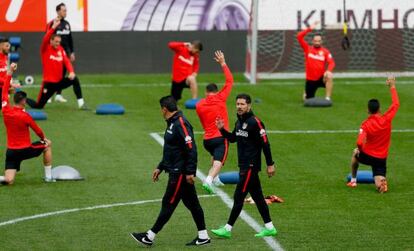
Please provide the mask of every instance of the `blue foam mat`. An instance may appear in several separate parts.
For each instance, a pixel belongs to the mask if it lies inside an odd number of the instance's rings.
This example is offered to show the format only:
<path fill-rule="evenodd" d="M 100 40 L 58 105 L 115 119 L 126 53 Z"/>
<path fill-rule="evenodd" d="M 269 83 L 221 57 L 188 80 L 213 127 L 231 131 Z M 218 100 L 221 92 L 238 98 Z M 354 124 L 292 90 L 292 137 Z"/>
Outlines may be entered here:
<path fill-rule="evenodd" d="M 229 172 L 224 172 L 219 174 L 219 178 L 222 183 L 227 184 L 236 184 L 238 183 L 240 178 L 239 173 L 238 171 L 231 171 Z"/>
<path fill-rule="evenodd" d="M 47 120 L 47 114 L 43 111 L 28 110 L 27 113 L 35 120 Z"/>
<path fill-rule="evenodd" d="M 125 109 L 122 105 L 118 104 L 113 104 L 103 104 L 99 105 L 96 109 L 96 114 L 101 115 L 121 115 L 125 113 Z"/>
<path fill-rule="evenodd" d="M 185 104 L 184 104 L 187 109 L 194 109 L 196 108 L 196 104 L 201 100 L 198 98 L 194 99 L 190 99 L 185 102 Z"/>
<path fill-rule="evenodd" d="M 375 183 L 372 171 L 366 170 L 360 170 L 362 171 L 357 171 L 357 183 L 364 183 L 368 184 Z M 351 175 L 350 173 L 347 177 L 347 178 L 348 183 L 351 179 Z"/>

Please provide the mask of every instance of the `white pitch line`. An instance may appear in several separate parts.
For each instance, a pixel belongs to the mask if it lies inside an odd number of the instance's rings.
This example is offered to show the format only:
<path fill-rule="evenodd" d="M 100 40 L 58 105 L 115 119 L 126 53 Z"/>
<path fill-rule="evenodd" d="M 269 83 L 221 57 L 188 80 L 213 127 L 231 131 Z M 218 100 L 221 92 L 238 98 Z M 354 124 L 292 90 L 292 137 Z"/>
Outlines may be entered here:
<path fill-rule="evenodd" d="M 240 217 L 251 227 L 256 231 L 258 232 L 262 230 L 262 226 L 259 223 L 243 210 L 241 211 Z M 216 193 L 222 200 L 230 209 L 233 207 L 233 201 L 229 196 L 229 195 L 219 188 L 216 187 L 215 190 Z M 273 238 L 269 237 L 263 238 L 266 242 L 271 248 L 273 250 L 283 251 L 284 250 L 278 241 Z M 157 133 L 150 133 L 150 136 L 155 140 L 162 146 L 164 145 L 164 139 Z M 207 177 L 201 171 L 197 170 L 196 176 L 201 180 L 203 180 Z"/>
<path fill-rule="evenodd" d="M 0 222 L 0 227 L 13 224 L 20 222 L 32 220 L 52 216 L 70 213 L 82 211 L 86 211 L 100 209 L 125 206 L 134 205 L 138 205 L 157 202 L 161 202 L 163 200 L 161 199 L 152 199 L 154 200 L 149 200 L 137 201 L 122 203 L 106 204 L 87 207 L 81 208 L 75 208 L 62 210 L 58 211 L 50 212 L 23 217 L 18 218 L 2 222 Z M 206 197 L 214 197 L 214 195 L 200 195 L 199 198 Z"/>

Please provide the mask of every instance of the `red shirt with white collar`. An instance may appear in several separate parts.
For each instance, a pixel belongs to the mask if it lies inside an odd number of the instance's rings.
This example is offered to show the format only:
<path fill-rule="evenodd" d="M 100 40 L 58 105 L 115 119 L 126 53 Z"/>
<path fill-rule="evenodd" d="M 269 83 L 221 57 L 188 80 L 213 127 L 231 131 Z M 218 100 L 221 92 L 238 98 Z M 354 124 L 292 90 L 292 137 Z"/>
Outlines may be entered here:
<path fill-rule="evenodd" d="M 6 77 L 7 73 L 7 67 L 8 57 L 7 55 L 0 52 L 0 88 L 4 85 L 4 81 Z"/>
<path fill-rule="evenodd" d="M 198 73 L 199 67 L 199 54 L 192 54 L 184 42 L 170 42 L 168 45 L 170 49 L 174 51 L 175 53 L 173 60 L 172 79 L 173 81 L 178 83 L 184 81 L 186 78 L 194 73 Z"/>
<path fill-rule="evenodd" d="M 306 79 L 309 80 L 314 81 L 318 80 L 323 77 L 326 70 L 326 64 L 328 71 L 333 71 L 335 64 L 334 60 L 329 50 L 323 47 L 316 48 L 316 47 L 308 45 L 304 38 L 308 33 L 312 31 L 309 27 L 308 29 L 302 31 L 297 34 L 297 39 L 301 46 L 304 52 L 306 73 Z"/>
<path fill-rule="evenodd" d="M 10 149 L 23 149 L 31 146 L 32 145 L 29 128 L 32 128 L 35 133 L 43 140 L 45 136 L 41 128 L 37 125 L 33 119 L 23 108 L 15 106 L 10 106 L 8 95 L 10 86 L 11 78 L 10 74 L 6 76 L 2 90 L 2 110 L 4 123 L 6 127 L 7 135 L 7 147 Z"/>
<path fill-rule="evenodd" d="M 357 145 L 360 150 L 369 155 L 374 157 L 383 159 L 387 157 L 390 144 L 391 135 L 392 121 L 396 114 L 400 105 L 398 95 L 395 87 L 391 87 L 390 90 L 392 98 L 392 103 L 388 110 L 382 115 L 379 113 L 373 114 L 368 117 L 368 119 L 363 122 L 360 128 L 360 132 L 357 141 Z"/>
<path fill-rule="evenodd" d="M 43 82 L 53 83 L 57 83 L 61 81 L 63 77 L 63 71 L 65 67 L 69 73 L 74 71 L 73 67 L 64 50 L 62 46 L 58 46 L 56 49 L 50 45 L 50 39 L 55 30 L 51 28 L 47 32 L 44 37 L 41 46 L 41 55 L 43 70 Z"/>

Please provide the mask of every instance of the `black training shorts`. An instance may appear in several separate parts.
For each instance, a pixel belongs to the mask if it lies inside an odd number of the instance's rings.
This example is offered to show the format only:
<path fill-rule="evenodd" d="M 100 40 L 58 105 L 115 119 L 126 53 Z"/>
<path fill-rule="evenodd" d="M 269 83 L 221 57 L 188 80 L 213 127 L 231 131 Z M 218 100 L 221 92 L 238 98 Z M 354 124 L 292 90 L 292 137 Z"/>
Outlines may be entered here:
<path fill-rule="evenodd" d="M 203 142 L 204 148 L 208 151 L 215 161 L 221 161 L 223 166 L 227 157 L 228 149 L 228 140 L 221 137 L 217 137 L 219 138 L 205 139 Z"/>
<path fill-rule="evenodd" d="M 186 79 L 182 80 L 184 81 L 178 82 L 172 81 L 171 92 L 171 96 L 173 96 L 176 101 L 180 100 L 182 97 L 182 93 L 184 88 L 190 88 L 186 81 Z"/>
<path fill-rule="evenodd" d="M 306 99 L 313 98 L 314 98 L 316 93 L 317 89 L 321 87 L 324 88 L 326 87 L 326 84 L 324 83 L 324 79 L 322 76 L 320 79 L 315 81 L 311 80 L 306 80 L 305 88 L 306 98 Z"/>
<path fill-rule="evenodd" d="M 377 158 L 369 155 L 361 151 L 360 152 L 356 157 L 359 162 L 363 164 L 368 165 L 372 167 L 373 175 L 374 176 L 382 176 L 386 177 L 386 158 L 384 159 Z"/>
<path fill-rule="evenodd" d="M 14 169 L 18 171 L 20 170 L 20 165 L 23 160 L 30 159 L 36 157 L 37 157 L 42 154 L 46 147 L 47 146 L 43 143 L 38 141 L 39 142 L 35 142 L 29 147 L 21 149 L 7 149 L 6 154 L 5 169 Z"/>

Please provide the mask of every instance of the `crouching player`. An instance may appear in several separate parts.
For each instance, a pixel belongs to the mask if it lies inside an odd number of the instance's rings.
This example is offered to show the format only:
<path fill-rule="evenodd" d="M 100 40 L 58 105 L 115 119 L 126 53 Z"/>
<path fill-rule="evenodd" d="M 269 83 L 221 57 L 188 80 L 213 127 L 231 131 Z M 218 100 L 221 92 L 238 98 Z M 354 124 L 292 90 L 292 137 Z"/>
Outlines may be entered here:
<path fill-rule="evenodd" d="M 14 183 L 15 175 L 20 169 L 20 163 L 24 160 L 33 158 L 43 154 L 43 159 L 45 174 L 44 180 L 47 182 L 54 182 L 51 171 L 52 159 L 51 142 L 45 136 L 42 130 L 35 122 L 29 114 L 25 112 L 26 98 L 26 92 L 18 92 L 14 94 L 14 98 L 15 106 L 10 106 L 8 96 L 12 73 L 17 69 L 17 65 L 12 63 L 6 77 L 2 91 L 2 108 L 3 118 L 7 133 L 7 146 L 5 166 L 5 176 L 0 176 L 0 182 L 3 184 L 10 185 Z M 29 127 L 39 136 L 40 141 L 31 143 Z"/>

